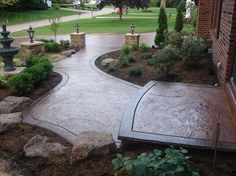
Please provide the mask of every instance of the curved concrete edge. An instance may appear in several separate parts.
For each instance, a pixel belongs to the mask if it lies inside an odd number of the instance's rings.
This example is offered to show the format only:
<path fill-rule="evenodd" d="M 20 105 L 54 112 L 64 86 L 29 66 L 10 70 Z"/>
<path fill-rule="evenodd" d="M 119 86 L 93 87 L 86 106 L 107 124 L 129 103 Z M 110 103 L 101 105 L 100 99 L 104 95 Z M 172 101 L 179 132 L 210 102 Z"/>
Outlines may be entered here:
<path fill-rule="evenodd" d="M 24 123 L 36 126 L 52 131 L 63 138 L 69 142 L 69 143 L 74 144 L 75 140 L 77 135 L 70 131 L 62 127 L 52 123 L 46 121 L 42 121 L 37 119 L 33 117 L 32 113 L 32 109 L 36 104 L 41 103 L 54 92 L 58 91 L 60 89 L 68 83 L 69 77 L 67 74 L 68 73 L 62 72 L 60 71 L 55 69 L 54 71 L 58 73 L 62 76 L 62 81 L 54 88 L 49 91 L 41 97 L 36 100 L 26 109 L 22 112 L 23 117 L 23 121 Z"/>
<path fill-rule="evenodd" d="M 111 52 L 117 51 L 119 50 L 114 50 L 112 51 L 106 52 L 102 54 L 98 55 L 91 59 L 89 65 L 90 63 L 91 68 L 92 68 L 97 72 L 109 78 L 120 82 L 129 86 L 130 86 L 134 87 L 138 89 L 142 88 L 143 87 L 135 84 L 121 79 L 107 73 L 98 68 L 95 63 L 97 59 L 103 55 Z"/>
<path fill-rule="evenodd" d="M 122 118 L 118 135 L 118 140 L 144 142 L 151 143 L 155 143 L 167 146 L 173 145 L 193 148 L 206 149 L 212 149 L 210 140 L 191 138 L 176 136 L 167 135 L 152 133 L 148 133 L 144 132 L 136 131 L 133 130 L 133 126 L 136 110 L 140 102 L 147 92 L 155 86 L 159 82 L 155 81 L 151 81 L 145 85 L 142 89 L 140 89 L 136 97 L 129 103 L 124 112 Z M 236 147 L 236 143 L 231 143 L 222 141 L 218 143 L 218 149 L 224 151 L 233 151 L 235 152 Z M 214 87 L 214 86 L 192 84 L 176 83 L 172 83 L 175 84 L 183 84 L 187 86 L 203 87 Z"/>

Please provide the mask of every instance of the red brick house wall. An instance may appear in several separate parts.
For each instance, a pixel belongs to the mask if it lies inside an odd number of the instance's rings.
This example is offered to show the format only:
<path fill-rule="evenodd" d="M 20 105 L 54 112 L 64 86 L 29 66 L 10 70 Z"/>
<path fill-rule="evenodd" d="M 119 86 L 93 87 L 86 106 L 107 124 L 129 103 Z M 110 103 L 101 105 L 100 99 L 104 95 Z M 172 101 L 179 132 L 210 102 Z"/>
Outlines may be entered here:
<path fill-rule="evenodd" d="M 232 75 L 233 63 L 233 58 L 235 53 L 236 33 L 236 0 L 199 0 L 198 7 L 198 17 L 196 34 L 198 37 L 211 38 L 213 45 L 213 60 L 215 64 L 222 62 L 222 67 L 218 71 L 218 75 L 221 82 L 227 82 Z"/>

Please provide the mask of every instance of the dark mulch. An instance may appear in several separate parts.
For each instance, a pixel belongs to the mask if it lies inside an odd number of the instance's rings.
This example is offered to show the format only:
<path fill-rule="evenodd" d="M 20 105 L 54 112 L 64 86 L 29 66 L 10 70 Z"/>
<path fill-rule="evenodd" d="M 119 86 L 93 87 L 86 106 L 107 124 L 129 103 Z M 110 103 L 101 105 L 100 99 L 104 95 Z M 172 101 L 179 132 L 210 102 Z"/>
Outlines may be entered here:
<path fill-rule="evenodd" d="M 218 82 L 217 77 L 215 73 L 213 64 L 211 58 L 207 55 L 204 56 L 199 66 L 194 68 L 189 68 L 187 67 L 180 61 L 176 63 L 174 70 L 171 74 L 166 77 L 162 77 L 155 71 L 154 66 L 151 66 L 147 64 L 147 60 L 142 60 L 140 56 L 144 53 L 140 51 L 134 51 L 130 54 L 136 57 L 136 62 L 132 63 L 131 64 L 130 62 L 128 67 L 122 67 L 120 64 L 115 67 L 115 72 L 113 73 L 108 73 L 113 75 L 114 76 L 135 84 L 143 86 L 151 80 L 163 81 L 172 82 L 193 83 L 196 84 L 204 84 L 213 85 Z M 142 76 L 138 77 L 133 76 L 129 76 L 129 74 L 128 69 L 131 67 L 138 67 L 142 69 Z M 103 67 L 101 64 L 103 57 L 99 57 L 95 62 L 96 66 L 105 72 L 109 72 L 108 71 L 107 67 Z M 116 52 L 112 52 L 108 53 L 106 57 L 109 57 L 115 59 L 119 59 L 120 55 L 120 51 L 114 51 Z M 159 50 L 150 49 L 148 52 L 156 53 Z"/>
<path fill-rule="evenodd" d="M 52 72 L 47 80 L 43 81 L 40 85 L 34 88 L 31 92 L 27 94 L 21 95 L 18 94 L 17 91 L 12 88 L 0 87 L 0 100 L 1 100 L 8 96 L 25 96 L 31 98 L 33 100 L 35 100 L 40 97 L 47 92 L 58 85 L 61 81 L 62 80 L 62 76 L 59 74 L 55 72 Z"/>

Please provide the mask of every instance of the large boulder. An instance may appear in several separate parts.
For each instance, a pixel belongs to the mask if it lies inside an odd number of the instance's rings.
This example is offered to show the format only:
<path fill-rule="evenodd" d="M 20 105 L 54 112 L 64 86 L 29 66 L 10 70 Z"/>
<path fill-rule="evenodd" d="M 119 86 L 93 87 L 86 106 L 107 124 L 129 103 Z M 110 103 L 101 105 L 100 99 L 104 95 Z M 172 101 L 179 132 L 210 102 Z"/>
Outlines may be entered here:
<path fill-rule="evenodd" d="M 26 156 L 31 157 L 42 157 L 47 158 L 52 154 L 56 155 L 60 155 L 64 154 L 67 147 L 64 146 L 58 143 L 51 143 L 47 142 L 48 138 L 44 136 L 39 135 L 35 135 L 37 136 L 32 137 L 27 143 L 24 147 L 24 149 Z"/>
<path fill-rule="evenodd" d="M 105 58 L 107 59 L 103 59 L 101 63 L 102 66 L 106 67 L 110 65 L 117 66 L 119 62 L 119 60 L 117 59 L 109 58 Z"/>
<path fill-rule="evenodd" d="M 30 105 L 32 102 L 32 100 L 30 98 L 26 97 L 21 97 L 9 96 L 7 97 L 0 102 L 0 114 L 5 114 L 19 112 L 23 111 L 23 109 Z"/>
<path fill-rule="evenodd" d="M 4 114 L 0 114 L 0 134 L 9 130 L 16 127 L 18 123 L 22 122 L 22 117 L 20 112 L 18 113 Z"/>
<path fill-rule="evenodd" d="M 62 55 L 66 57 L 70 57 L 72 55 L 76 53 L 76 50 L 72 49 L 70 50 L 68 50 L 61 52 Z"/>
<path fill-rule="evenodd" d="M 115 142 L 111 134 L 101 133 L 92 131 L 90 132 L 81 132 L 77 138 L 72 150 L 72 155 L 71 157 L 73 161 L 77 160 L 81 160 L 86 158 L 90 155 L 103 156 L 113 152 L 117 149 Z"/>

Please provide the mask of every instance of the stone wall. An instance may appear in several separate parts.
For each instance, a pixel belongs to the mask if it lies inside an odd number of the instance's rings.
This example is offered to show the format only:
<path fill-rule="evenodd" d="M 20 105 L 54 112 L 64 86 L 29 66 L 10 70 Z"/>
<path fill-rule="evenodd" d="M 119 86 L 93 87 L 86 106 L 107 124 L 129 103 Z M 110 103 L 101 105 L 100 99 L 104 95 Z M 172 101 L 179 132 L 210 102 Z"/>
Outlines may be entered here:
<path fill-rule="evenodd" d="M 76 50 L 80 50 L 80 49 L 85 47 L 86 45 L 86 40 L 85 33 L 71 33 L 71 43 L 72 47 L 76 49 Z"/>
<path fill-rule="evenodd" d="M 43 55 L 45 52 L 45 43 L 36 41 L 34 43 L 24 42 L 25 43 L 20 43 L 21 48 L 21 52 L 23 56 L 28 57 L 26 56 L 37 55 Z"/>
<path fill-rule="evenodd" d="M 140 35 L 138 34 L 126 34 L 125 37 L 125 44 L 128 44 L 126 45 L 131 46 L 133 44 L 137 44 L 139 47 L 139 41 Z"/>

